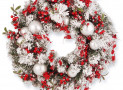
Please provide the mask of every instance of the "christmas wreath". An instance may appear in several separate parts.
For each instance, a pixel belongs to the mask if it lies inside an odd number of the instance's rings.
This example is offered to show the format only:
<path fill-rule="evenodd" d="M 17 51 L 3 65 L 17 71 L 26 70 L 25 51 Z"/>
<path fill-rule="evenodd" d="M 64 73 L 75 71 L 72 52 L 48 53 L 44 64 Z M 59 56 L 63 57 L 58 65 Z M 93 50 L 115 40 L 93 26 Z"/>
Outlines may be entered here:
<path fill-rule="evenodd" d="M 104 72 L 108 65 L 114 61 L 115 61 L 115 55 L 114 51 L 116 46 L 116 35 L 113 29 L 112 24 L 110 20 L 95 1 L 87 0 L 39 0 L 31 1 L 25 5 L 25 8 L 19 11 L 18 11 L 22 6 L 15 7 L 11 7 L 13 14 L 11 17 L 13 26 L 15 27 L 15 31 L 9 30 L 6 28 L 4 28 L 5 32 L 3 34 L 7 35 L 7 38 L 10 40 L 8 44 L 9 54 L 12 58 L 13 65 L 14 69 L 14 73 L 18 74 L 18 75 L 23 81 L 27 81 L 32 82 L 33 85 L 42 88 L 46 90 L 73 90 L 78 89 L 85 90 L 89 90 L 89 83 L 90 83 L 97 78 L 98 79 L 104 78 L 103 70 Z M 76 46 L 75 50 L 70 53 L 65 57 L 57 57 L 57 53 L 53 50 L 49 53 L 47 53 L 49 43 L 52 44 L 48 36 L 50 31 L 57 32 L 63 32 L 67 35 L 63 39 L 70 39 L 74 38 L 76 41 Z"/>

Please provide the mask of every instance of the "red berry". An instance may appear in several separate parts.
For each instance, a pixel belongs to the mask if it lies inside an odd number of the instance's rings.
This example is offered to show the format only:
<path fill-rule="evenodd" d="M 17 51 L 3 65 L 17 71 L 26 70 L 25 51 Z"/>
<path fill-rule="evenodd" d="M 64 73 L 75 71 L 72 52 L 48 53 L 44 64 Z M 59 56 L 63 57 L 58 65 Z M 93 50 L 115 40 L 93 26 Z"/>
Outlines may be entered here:
<path fill-rule="evenodd" d="M 13 33 L 11 32 L 10 30 L 9 34 Z"/>
<path fill-rule="evenodd" d="M 104 24 L 100 25 L 103 27 L 104 27 Z"/>
<path fill-rule="evenodd" d="M 21 29 L 18 29 L 18 31 L 21 31 Z"/>
<path fill-rule="evenodd" d="M 66 81 L 69 81 L 69 78 L 66 78 Z"/>
<path fill-rule="evenodd" d="M 87 88 L 86 86 L 84 90 L 89 90 L 88 86 Z"/>
<path fill-rule="evenodd" d="M 61 66 L 62 65 L 62 61 L 60 59 L 59 61 L 59 65 Z"/>
<path fill-rule="evenodd" d="M 86 62 L 88 62 L 87 58 L 85 61 Z"/>
<path fill-rule="evenodd" d="M 60 73 L 61 77 L 63 74 L 64 73 Z"/>
<path fill-rule="evenodd" d="M 113 38 L 117 39 L 115 38 L 117 38 L 116 34 L 112 36 L 114 37 Z"/>
<path fill-rule="evenodd" d="M 60 84 L 64 83 L 63 82 L 63 80 L 60 80 Z"/>
<path fill-rule="evenodd" d="M 33 81 L 36 79 L 32 78 L 29 80 Z"/>
<path fill-rule="evenodd" d="M 14 28 L 17 29 L 17 27 Z"/>
<path fill-rule="evenodd" d="M 68 35 L 63 38 L 67 39 L 71 39 L 71 35 Z"/>
<path fill-rule="evenodd" d="M 84 65 L 84 62 L 82 60 L 81 65 Z"/>
<path fill-rule="evenodd" d="M 23 79 L 23 76 L 21 76 L 21 79 Z"/>
<path fill-rule="evenodd" d="M 95 33 L 98 33 L 98 30 L 95 30 Z"/>
<path fill-rule="evenodd" d="M 89 23 L 87 23 L 87 26 L 89 26 Z"/>
<path fill-rule="evenodd" d="M 48 7 L 45 7 L 46 12 L 48 9 Z"/>
<path fill-rule="evenodd" d="M 114 43 L 113 48 L 116 48 L 116 44 L 115 45 Z"/>
<path fill-rule="evenodd" d="M 112 56 L 112 61 L 115 61 L 115 56 Z"/>
<path fill-rule="evenodd" d="M 28 74 L 25 74 L 25 77 L 28 77 Z"/>
<path fill-rule="evenodd" d="M 66 84 L 66 82 L 63 83 Z"/>
<path fill-rule="evenodd" d="M 10 38 L 10 35 L 8 35 L 7 38 Z"/>
<path fill-rule="evenodd" d="M 57 10 L 57 8 L 54 9 Z"/>
<path fill-rule="evenodd" d="M 38 12 L 39 16 L 41 13 L 39 10 Z"/>
<path fill-rule="evenodd" d="M 24 77 L 25 82 L 27 79 L 27 77 Z"/>
<path fill-rule="evenodd" d="M 112 49 L 111 54 L 114 54 L 114 50 L 113 51 Z"/>
<path fill-rule="evenodd" d="M 15 32 L 13 32 L 13 35 L 15 35 Z"/>
<path fill-rule="evenodd" d="M 12 40 L 15 38 L 11 37 L 11 41 Z"/>
<path fill-rule="evenodd" d="M 80 23 L 83 24 L 85 23 L 85 20 L 84 20 Z"/>
<path fill-rule="evenodd" d="M 13 15 L 11 15 L 11 18 L 13 18 Z"/>
<path fill-rule="evenodd" d="M 97 11 L 93 12 L 96 14 L 97 14 Z"/>
<path fill-rule="evenodd" d="M 103 30 L 99 33 L 102 34 L 106 33 L 105 32 L 105 30 Z"/>

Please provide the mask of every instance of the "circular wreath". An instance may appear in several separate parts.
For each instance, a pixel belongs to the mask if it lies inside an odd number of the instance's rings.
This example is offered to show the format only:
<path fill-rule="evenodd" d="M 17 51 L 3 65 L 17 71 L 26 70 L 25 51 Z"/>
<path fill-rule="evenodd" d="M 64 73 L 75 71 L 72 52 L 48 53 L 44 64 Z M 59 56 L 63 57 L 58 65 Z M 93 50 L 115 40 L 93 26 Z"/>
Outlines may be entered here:
<path fill-rule="evenodd" d="M 108 64 L 115 60 L 115 55 L 114 50 L 116 46 L 116 35 L 114 31 L 110 20 L 100 8 L 98 4 L 94 1 L 88 0 L 41 0 L 31 1 L 27 4 L 26 4 L 24 9 L 23 9 L 18 12 L 21 6 L 15 7 L 17 8 L 11 7 L 13 12 L 12 19 L 12 23 L 16 30 L 16 31 L 9 30 L 8 31 L 6 27 L 4 34 L 6 34 L 8 39 L 10 39 L 8 46 L 9 48 L 9 53 L 13 61 L 14 73 L 18 74 L 20 78 L 25 81 L 31 81 L 34 86 L 38 86 L 42 89 L 43 88 L 47 90 L 71 90 L 78 89 L 89 90 L 89 83 L 90 83 L 97 78 L 98 79 L 104 78 L 103 71 L 107 70 L 106 69 Z M 76 46 L 75 50 L 70 53 L 65 57 L 57 57 L 57 53 L 53 50 L 49 53 L 47 53 L 49 44 L 52 44 L 48 36 L 50 31 L 59 32 L 63 31 L 66 35 L 63 39 L 70 39 L 74 38 L 76 41 Z"/>

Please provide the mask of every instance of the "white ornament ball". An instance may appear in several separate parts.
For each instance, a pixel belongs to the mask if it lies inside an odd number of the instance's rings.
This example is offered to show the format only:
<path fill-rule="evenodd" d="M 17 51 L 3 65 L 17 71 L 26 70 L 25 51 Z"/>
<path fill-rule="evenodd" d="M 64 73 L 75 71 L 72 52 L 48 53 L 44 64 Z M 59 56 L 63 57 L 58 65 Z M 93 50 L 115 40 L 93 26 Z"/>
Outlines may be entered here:
<path fill-rule="evenodd" d="M 63 20 L 65 25 L 68 25 L 69 23 L 69 18 L 68 17 L 64 17 L 64 19 Z"/>
<path fill-rule="evenodd" d="M 24 40 L 24 38 L 23 37 L 19 37 L 17 41 L 18 44 L 19 42 L 19 44 L 23 42 Z"/>
<path fill-rule="evenodd" d="M 38 21 L 35 20 L 33 21 L 29 24 L 29 31 L 34 34 L 37 34 L 38 33 L 43 29 L 41 23 Z"/>
<path fill-rule="evenodd" d="M 42 76 L 44 72 L 45 73 L 47 70 L 47 69 L 46 65 L 42 64 L 35 64 L 33 68 L 33 72 L 37 75 Z"/>
<path fill-rule="evenodd" d="M 86 24 L 82 26 L 81 31 L 82 34 L 86 36 L 92 35 L 94 32 L 94 27 L 93 23 L 92 23 L 88 21 L 87 23 L 86 21 Z"/>
<path fill-rule="evenodd" d="M 23 27 L 20 32 L 21 35 L 25 35 L 28 31 L 29 30 L 28 27 Z"/>
<path fill-rule="evenodd" d="M 99 44 L 98 40 L 92 40 L 90 43 L 90 47 L 92 50 L 96 50 L 100 48 L 99 47 L 98 42 Z"/>
<path fill-rule="evenodd" d="M 73 71 L 70 67 L 67 72 L 68 76 L 72 78 L 76 76 L 78 74 L 74 69 Z"/>

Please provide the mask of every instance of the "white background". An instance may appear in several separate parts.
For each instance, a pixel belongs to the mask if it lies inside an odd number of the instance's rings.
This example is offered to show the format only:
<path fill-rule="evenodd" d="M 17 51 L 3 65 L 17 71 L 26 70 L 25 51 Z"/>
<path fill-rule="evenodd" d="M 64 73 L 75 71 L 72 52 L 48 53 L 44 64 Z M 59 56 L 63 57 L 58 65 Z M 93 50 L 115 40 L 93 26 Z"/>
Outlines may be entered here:
<path fill-rule="evenodd" d="M 110 73 L 106 76 L 106 80 L 104 81 L 94 83 L 90 88 L 92 90 L 123 90 L 123 9 L 123 0 L 97 0 L 100 5 L 102 8 L 112 20 L 118 36 L 117 50 L 116 53 L 116 61 L 114 65 L 110 67 L 109 72 Z M 22 6 L 24 5 L 25 0 L 1 0 L 0 3 L 0 90 L 40 90 L 37 88 L 35 88 L 31 85 L 28 86 L 23 83 L 16 75 L 12 73 L 12 64 L 10 58 L 8 58 L 6 44 L 7 40 L 5 36 L 2 35 L 3 30 L 5 26 L 9 28 L 9 29 L 13 29 L 11 24 L 10 23 L 11 19 L 10 17 L 12 13 L 10 9 L 14 2 L 15 6 L 21 5 Z"/>

